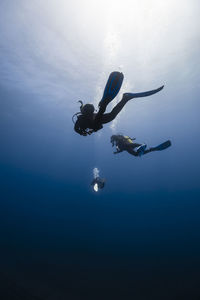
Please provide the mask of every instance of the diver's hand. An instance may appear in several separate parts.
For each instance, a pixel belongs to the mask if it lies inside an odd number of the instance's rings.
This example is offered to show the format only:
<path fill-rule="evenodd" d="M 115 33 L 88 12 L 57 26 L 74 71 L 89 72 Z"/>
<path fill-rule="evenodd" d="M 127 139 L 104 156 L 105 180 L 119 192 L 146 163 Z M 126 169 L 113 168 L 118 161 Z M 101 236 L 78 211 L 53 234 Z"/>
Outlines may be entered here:
<path fill-rule="evenodd" d="M 82 132 L 81 135 L 86 136 L 87 136 L 87 133 L 86 132 Z"/>
<path fill-rule="evenodd" d="M 91 135 L 93 132 L 93 130 L 86 131 L 82 130 L 80 133 L 80 135 L 87 136 L 87 135 Z"/>
<path fill-rule="evenodd" d="M 81 129 L 78 133 L 83 136 L 87 136 L 87 132 L 82 130 Z"/>
<path fill-rule="evenodd" d="M 88 132 L 87 130 L 87 134 L 91 135 L 93 132 L 93 130 L 89 130 Z"/>

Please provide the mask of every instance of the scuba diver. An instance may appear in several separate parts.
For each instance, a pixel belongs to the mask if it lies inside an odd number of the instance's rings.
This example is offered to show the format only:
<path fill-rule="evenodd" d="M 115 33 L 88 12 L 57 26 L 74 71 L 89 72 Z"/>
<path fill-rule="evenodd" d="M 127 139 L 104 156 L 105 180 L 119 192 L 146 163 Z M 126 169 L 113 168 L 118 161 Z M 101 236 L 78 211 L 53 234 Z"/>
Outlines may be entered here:
<path fill-rule="evenodd" d="M 171 146 L 171 142 L 172 141 L 168 140 L 161 144 L 155 147 L 152 147 L 148 149 L 146 149 L 147 145 L 145 144 L 141 144 L 133 142 L 135 139 L 128 136 L 118 135 L 112 135 L 111 138 L 112 147 L 116 146 L 116 151 L 112 153 L 117 154 L 123 151 L 127 151 L 129 153 L 134 156 L 140 156 L 146 154 L 150 152 L 156 151 L 160 151 L 166 149 Z"/>
<path fill-rule="evenodd" d="M 162 90 L 164 85 L 157 89 L 140 93 L 124 93 L 122 98 L 120 102 L 113 108 L 111 112 L 105 113 L 107 106 L 117 95 L 121 87 L 124 77 L 123 73 L 115 71 L 111 73 L 109 77 L 101 100 L 99 103 L 99 109 L 97 113 L 95 113 L 95 107 L 91 104 L 85 104 L 84 106 L 82 101 L 77 101 L 81 103 L 80 112 L 73 115 L 72 119 L 74 123 L 74 130 L 81 135 L 86 136 L 91 134 L 103 128 L 103 124 L 109 123 L 109 122 L 113 121 L 128 101 L 134 98 L 150 96 Z M 78 117 L 76 121 L 74 121 L 74 116 Z"/>
<path fill-rule="evenodd" d="M 105 178 L 95 177 L 92 182 L 91 184 L 93 187 L 95 192 L 98 192 L 99 189 L 103 189 L 105 185 Z"/>

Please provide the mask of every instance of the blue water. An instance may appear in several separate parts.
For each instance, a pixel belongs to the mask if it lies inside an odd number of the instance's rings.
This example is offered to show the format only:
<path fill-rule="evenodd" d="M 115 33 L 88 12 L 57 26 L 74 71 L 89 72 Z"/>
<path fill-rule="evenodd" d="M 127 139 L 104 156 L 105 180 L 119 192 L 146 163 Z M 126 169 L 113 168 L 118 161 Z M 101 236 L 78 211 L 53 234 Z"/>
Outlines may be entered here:
<path fill-rule="evenodd" d="M 61 113 L 60 123 L 54 124 L 48 120 L 44 112 L 47 107 L 36 101 L 25 104 L 26 95 L 22 93 L 15 97 L 15 101 L 31 108 L 31 114 L 27 116 L 17 107 L 15 114 L 8 123 L 8 118 L 0 121 L 5 126 L 1 136 L 2 143 L 0 173 L 1 197 L 0 217 L 1 221 L 1 274 L 4 292 L 12 298 L 19 297 L 26 299 L 31 296 L 41 299 L 86 299 L 90 298 L 101 299 L 105 297 L 112 299 L 118 297 L 122 299 L 179 299 L 183 298 L 198 299 L 199 293 L 200 241 L 199 201 L 200 191 L 197 184 L 195 158 L 190 159 L 191 169 L 183 174 L 178 170 L 180 157 L 176 153 L 176 140 L 172 147 L 162 152 L 153 153 L 141 158 L 129 157 L 127 152 L 114 157 L 109 139 L 109 130 L 105 128 L 104 134 L 99 137 L 80 137 L 74 133 L 70 119 L 64 120 L 65 112 L 54 111 L 54 115 Z M 92 169 L 96 164 L 107 181 L 104 190 L 94 194 L 90 186 L 93 175 Z M 14 102 L 12 92 L 2 89 L 5 111 Z M 173 166 L 174 154 L 178 162 Z M 69 129 L 64 123 L 70 124 Z M 174 178 L 179 173 L 179 178 Z"/>
<path fill-rule="evenodd" d="M 22 300 L 26 299 L 55 300 L 92 299 L 155 300 L 200 299 L 200 213 L 199 108 L 199 82 L 200 76 L 199 45 L 199 3 L 195 0 L 186 3 L 168 1 L 163 5 L 156 3 L 126 1 L 127 5 L 120 8 L 121 2 L 116 0 L 117 6 L 109 6 L 106 12 L 113 13 L 113 22 L 99 5 L 98 15 L 93 13 L 96 7 L 93 1 L 78 1 L 64 5 L 64 1 L 50 1 L 48 7 L 38 1 L 28 3 L 20 0 L 17 5 L 7 1 L 0 1 L 0 59 L 1 63 L 0 80 L 0 274 L 0 299 Z M 124 73 L 123 92 L 140 92 L 157 88 L 164 84 L 164 89 L 157 94 L 147 98 L 132 100 L 128 103 L 118 117 L 113 130 L 108 123 L 100 132 L 86 137 L 80 136 L 73 131 L 72 115 L 79 110 L 78 100 L 96 104 L 101 99 L 107 78 L 112 71 L 120 71 Z M 134 137 L 138 143 L 146 143 L 150 148 L 170 139 L 173 146 L 163 151 L 150 153 L 139 158 L 134 157 L 125 152 L 114 155 L 109 136 L 118 133 Z M 97 193 L 92 190 L 93 170 L 96 166 L 102 178 L 106 178 L 105 188 Z M 127 13 L 134 8 L 134 19 Z M 120 12 L 120 19 L 115 16 Z"/>
<path fill-rule="evenodd" d="M 11 282 L 16 281 L 20 288 L 25 287 L 34 295 L 38 295 L 43 299 L 63 299 L 68 296 L 77 299 L 94 297 L 98 299 L 109 294 L 111 298 L 118 297 L 145 299 L 159 299 L 191 297 L 198 300 L 199 290 L 198 280 L 200 263 L 199 258 L 200 245 L 199 240 L 200 235 L 199 208 L 199 191 L 175 191 L 171 192 L 161 191 L 151 192 L 113 193 L 108 196 L 93 195 L 82 187 L 77 190 L 77 186 L 49 179 L 43 176 L 3 165 L 1 165 L 1 193 L 2 197 L 1 208 L 1 269 Z"/>

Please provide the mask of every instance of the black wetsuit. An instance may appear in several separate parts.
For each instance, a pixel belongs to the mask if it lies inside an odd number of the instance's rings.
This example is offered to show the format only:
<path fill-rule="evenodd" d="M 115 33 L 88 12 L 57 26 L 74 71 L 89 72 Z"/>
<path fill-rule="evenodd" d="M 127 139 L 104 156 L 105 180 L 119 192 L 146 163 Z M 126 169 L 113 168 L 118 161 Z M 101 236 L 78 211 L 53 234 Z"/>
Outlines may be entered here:
<path fill-rule="evenodd" d="M 109 98 L 104 98 L 104 100 L 100 102 L 100 106 L 99 110 L 97 114 L 92 113 L 90 116 L 82 115 L 78 116 L 77 120 L 75 124 L 74 129 L 78 134 L 85 135 L 90 134 L 94 131 L 97 131 L 103 128 L 102 124 L 105 124 L 110 122 L 114 120 L 115 118 L 123 108 L 126 103 L 131 99 L 140 97 L 144 97 L 152 95 L 158 92 L 163 89 L 162 85 L 160 88 L 153 90 L 145 92 L 139 93 L 127 93 L 123 94 L 123 96 L 120 102 L 114 107 L 110 113 L 105 113 L 107 105 L 113 100 Z"/>
<path fill-rule="evenodd" d="M 83 115 L 78 116 L 77 120 L 75 124 L 74 129 L 78 134 L 84 135 L 92 133 L 93 131 L 97 131 L 103 128 L 102 124 L 105 124 L 110 122 L 113 121 L 118 114 L 129 100 L 127 100 L 124 96 L 121 101 L 114 107 L 110 113 L 104 113 L 108 104 L 106 100 L 102 103 L 98 112 L 91 115 L 90 117 Z M 87 129 L 91 129 L 91 132 L 88 132 Z"/>

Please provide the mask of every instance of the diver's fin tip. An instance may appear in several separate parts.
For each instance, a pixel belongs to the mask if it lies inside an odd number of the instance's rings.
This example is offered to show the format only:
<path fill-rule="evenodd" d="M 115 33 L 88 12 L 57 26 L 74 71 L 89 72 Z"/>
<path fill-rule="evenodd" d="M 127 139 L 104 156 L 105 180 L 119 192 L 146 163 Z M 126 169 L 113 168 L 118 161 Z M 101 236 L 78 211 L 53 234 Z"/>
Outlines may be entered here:
<path fill-rule="evenodd" d="M 167 141 L 155 147 L 154 148 L 153 146 L 154 150 L 161 151 L 159 150 L 164 150 L 170 147 L 171 146 L 171 142 L 172 141 L 168 140 Z"/>

